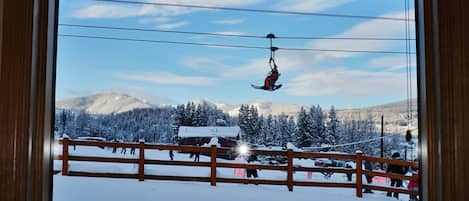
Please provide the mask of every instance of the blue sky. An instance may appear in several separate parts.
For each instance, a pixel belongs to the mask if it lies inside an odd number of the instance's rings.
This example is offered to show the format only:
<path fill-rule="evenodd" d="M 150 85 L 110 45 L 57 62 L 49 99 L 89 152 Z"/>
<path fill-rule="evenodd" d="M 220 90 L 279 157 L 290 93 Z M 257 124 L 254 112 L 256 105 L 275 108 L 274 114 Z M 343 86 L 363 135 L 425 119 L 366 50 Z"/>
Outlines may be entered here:
<path fill-rule="evenodd" d="M 86 95 L 98 92 L 111 91 L 123 92 L 158 103 L 182 103 L 197 99 L 205 99 L 230 104 L 246 103 L 255 100 L 265 100 L 280 103 L 292 103 L 304 105 L 320 104 L 326 107 L 332 105 L 341 108 L 366 106 L 406 99 L 406 82 L 405 55 L 322 52 L 300 52 L 281 50 L 277 53 L 277 63 L 282 74 L 278 82 L 285 86 L 276 92 L 254 90 L 249 84 L 262 84 L 268 69 L 269 50 L 224 48 L 167 44 L 59 37 L 57 63 L 57 100 Z M 193 9 L 144 5 L 133 5 L 85 0 L 61 0 L 59 23 L 128 27 L 203 32 L 263 35 L 272 32 L 279 36 L 326 36 L 349 37 L 405 37 L 405 25 L 403 21 L 390 21 L 371 19 L 351 19 L 311 16 L 289 15 Z M 284 0 L 280 1 L 266 0 L 146 0 L 146 1 L 263 9 L 396 17 L 404 18 L 404 0 Z M 89 29 L 59 26 L 59 33 L 128 38 L 258 46 L 268 46 L 267 39 L 232 38 L 164 33 Z M 405 51 L 405 41 L 348 41 L 326 40 L 277 40 L 273 44 L 282 47 L 364 50 Z M 416 90 L 415 57 L 412 56 L 414 95 Z M 412 53 L 416 47 L 412 42 Z M 412 37 L 414 32 L 412 22 Z"/>

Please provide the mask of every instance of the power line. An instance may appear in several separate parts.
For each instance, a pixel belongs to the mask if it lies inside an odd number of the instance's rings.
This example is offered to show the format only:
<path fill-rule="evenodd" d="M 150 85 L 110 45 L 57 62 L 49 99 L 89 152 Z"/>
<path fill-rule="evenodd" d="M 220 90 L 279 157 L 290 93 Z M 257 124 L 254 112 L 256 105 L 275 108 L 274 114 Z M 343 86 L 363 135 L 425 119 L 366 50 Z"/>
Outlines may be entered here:
<path fill-rule="evenodd" d="M 77 24 L 73 24 L 61 23 L 60 26 L 69 27 L 87 28 L 102 29 L 113 30 L 136 31 L 151 32 L 174 33 L 178 34 L 201 35 L 218 36 L 225 37 L 229 37 L 252 38 L 266 38 L 266 36 L 256 35 L 237 34 L 221 33 L 198 32 L 188 31 L 183 31 L 167 30 L 157 29 L 135 28 L 127 27 L 105 26 L 91 25 Z M 276 36 L 275 39 L 310 40 L 362 40 L 366 41 L 377 40 L 387 40 L 392 41 L 405 40 L 409 40 L 404 38 L 391 38 L 369 37 L 333 37 L 311 36 Z M 412 40 L 416 39 L 409 39 Z"/>
<path fill-rule="evenodd" d="M 313 147 L 308 147 L 308 149 L 316 149 L 333 148 L 342 147 L 346 146 L 350 146 L 360 144 L 376 141 L 386 138 L 395 136 L 401 134 L 396 133 L 396 134 L 389 135 L 381 137 L 374 138 L 366 140 L 353 142 L 349 143 L 340 144 L 336 145 L 327 146 Z"/>
<path fill-rule="evenodd" d="M 58 36 L 65 37 L 79 38 L 98 39 L 124 41 L 156 43 L 176 44 L 181 45 L 193 45 L 215 47 L 237 48 L 250 49 L 264 49 L 270 50 L 270 48 L 268 47 L 259 46 L 237 45 L 224 44 L 210 43 L 187 42 L 175 41 L 159 40 L 139 39 L 129 38 L 113 37 L 101 36 L 87 35 L 65 34 L 58 34 Z M 366 53 L 389 54 L 406 54 L 406 52 L 398 51 L 386 51 L 364 50 L 352 50 L 330 49 L 308 48 L 279 47 L 280 50 L 297 51 L 305 51 L 328 52 L 332 52 L 355 53 Z"/>
<path fill-rule="evenodd" d="M 256 46 L 234 45 L 221 44 L 207 43 L 185 42 L 160 40 L 138 39 L 128 38 L 112 37 L 108 37 L 98 36 L 86 35 L 64 34 L 58 34 L 58 36 L 65 37 L 83 38 L 94 39 L 103 39 L 110 40 L 129 41 L 139 42 L 160 43 L 172 44 L 187 45 L 196 45 L 203 46 L 220 47 L 235 48 L 256 49 L 270 49 L 267 47 Z"/>
<path fill-rule="evenodd" d="M 172 3 L 154 2 L 129 1 L 129 0 L 94 0 L 96 1 L 131 4 L 152 5 L 178 7 L 194 8 L 203 9 L 227 10 L 232 11 L 251 12 L 280 14 L 299 15 L 317 16 L 328 17 L 348 18 L 367 19 L 376 19 L 383 20 L 402 21 L 407 20 L 403 18 L 390 17 L 370 16 L 358 15 L 336 14 L 326 13 L 306 12 L 275 10 L 258 9 L 242 8 L 225 7 L 213 6 L 207 6 L 187 4 Z"/>

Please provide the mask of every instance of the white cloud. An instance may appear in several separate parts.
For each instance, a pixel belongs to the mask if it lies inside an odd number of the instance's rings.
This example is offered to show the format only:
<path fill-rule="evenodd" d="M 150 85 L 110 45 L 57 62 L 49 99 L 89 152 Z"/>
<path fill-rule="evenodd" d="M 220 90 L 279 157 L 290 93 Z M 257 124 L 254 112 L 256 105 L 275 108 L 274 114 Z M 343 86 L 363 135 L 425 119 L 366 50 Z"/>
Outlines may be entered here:
<path fill-rule="evenodd" d="M 203 57 L 192 57 L 190 58 L 185 58 L 181 60 L 181 64 L 195 70 L 207 72 L 212 72 L 217 73 L 221 71 L 228 66 L 222 61 L 223 60 L 217 58 Z"/>
<path fill-rule="evenodd" d="M 222 20 L 217 20 L 210 22 L 214 24 L 230 25 L 240 24 L 244 22 L 246 20 L 242 19 L 226 19 Z"/>
<path fill-rule="evenodd" d="M 147 14 L 142 8 L 131 7 L 127 6 L 116 5 L 98 4 L 94 4 L 96 5 L 91 5 L 81 9 L 77 11 L 73 14 L 74 17 L 79 18 L 123 18 L 141 16 Z"/>
<path fill-rule="evenodd" d="M 94 4 L 81 8 L 74 13 L 74 16 L 78 18 L 115 18 L 138 17 L 145 16 L 166 17 L 183 15 L 197 11 L 207 11 L 210 9 L 198 9 L 194 8 L 174 7 L 167 6 L 145 5 L 137 5 L 132 6 L 120 4 L 101 4 Z M 199 0 L 195 4 L 193 0 L 174 0 L 170 3 L 179 4 L 201 5 L 208 6 L 219 6 L 223 7 L 230 6 L 243 6 L 250 5 L 262 2 L 263 0 Z M 160 2 L 162 1 L 156 0 L 146 0 L 146 2 Z"/>
<path fill-rule="evenodd" d="M 214 73 L 226 78 L 246 79 L 254 77 L 261 77 L 267 74 L 270 69 L 268 61 L 268 55 L 266 55 L 266 58 L 254 59 L 248 60 L 246 63 L 238 65 L 230 65 L 222 58 L 204 57 L 200 57 L 186 58 L 181 61 L 182 64 L 190 68 L 197 70 Z M 279 70 L 283 73 L 289 72 L 297 70 L 301 67 L 304 67 L 300 64 L 301 60 L 297 58 L 302 57 L 301 54 L 287 56 L 290 59 L 280 59 L 276 62 L 279 66 Z M 310 59 L 315 60 L 314 57 Z"/>
<path fill-rule="evenodd" d="M 279 70 L 283 73 L 308 70 L 320 70 L 319 64 L 324 61 L 340 66 L 344 66 L 343 59 L 362 55 L 366 53 L 318 52 L 301 52 L 279 51 L 277 54 L 277 63 L 279 66 Z M 405 27 L 401 21 L 368 20 L 357 24 L 339 34 L 333 35 L 331 37 L 402 37 L 404 35 Z M 304 46 L 300 46 L 300 48 L 344 49 L 355 50 L 353 49 L 364 50 L 388 50 L 397 46 L 401 46 L 405 48 L 405 42 L 387 41 L 349 41 L 313 40 Z M 213 72 L 217 72 L 220 76 L 244 79 L 249 77 L 262 76 L 269 70 L 268 63 L 268 54 L 265 58 L 252 59 L 243 64 L 234 66 L 222 65 L 226 68 L 213 68 Z M 378 68 L 378 64 L 387 68 L 382 71 L 397 70 L 401 64 L 397 64 L 392 58 L 387 59 L 370 60 L 369 64 L 366 60 L 363 64 L 371 68 Z M 383 15 L 389 17 L 404 17 L 405 12 L 400 12 Z M 219 58 L 214 66 L 220 66 L 225 62 Z M 396 57 L 401 57 L 406 55 L 399 55 Z M 395 57 L 397 55 L 392 55 L 391 57 Z M 415 63 L 415 58 L 412 59 Z"/>
<path fill-rule="evenodd" d="M 178 75 L 173 73 L 167 72 L 147 72 L 143 73 L 121 73 L 115 74 L 115 77 L 127 80 L 134 81 L 148 82 L 149 83 L 169 85 L 195 85 L 200 86 L 213 85 L 217 83 L 217 79 L 209 77 L 197 76 L 188 76 Z"/>
<path fill-rule="evenodd" d="M 184 21 L 179 21 L 181 22 L 176 22 L 172 23 L 162 24 L 158 25 L 158 28 L 163 29 L 173 29 L 178 28 L 184 26 L 188 24 L 188 22 Z"/>
<path fill-rule="evenodd" d="M 399 55 L 395 56 L 391 56 L 374 58 L 369 60 L 367 66 L 371 68 L 377 69 L 379 68 L 383 70 L 384 71 L 389 71 L 400 70 L 406 68 L 406 55 Z M 416 59 L 415 55 L 411 55 L 411 67 L 415 67 L 416 65 Z"/>
<path fill-rule="evenodd" d="M 247 34 L 243 32 L 233 31 L 223 31 L 221 32 L 213 32 L 216 34 L 220 34 L 235 35 L 245 35 Z"/>
<path fill-rule="evenodd" d="M 358 70 L 352 70 L 344 68 L 334 68 L 330 69 L 317 71 L 312 71 L 300 75 L 285 84 L 285 90 L 287 94 L 295 96 L 341 96 L 356 97 L 373 95 L 374 96 L 380 96 L 384 95 L 388 96 L 397 95 L 402 95 L 405 90 L 405 75 L 401 73 L 383 72 L 373 72 Z"/>
<path fill-rule="evenodd" d="M 162 23 L 165 23 L 170 21 L 170 18 L 166 17 L 147 17 L 149 18 L 145 18 L 138 21 L 143 24 Z"/>
<path fill-rule="evenodd" d="M 334 35 L 331 37 L 404 37 L 405 31 L 405 25 L 404 21 L 395 21 L 372 19 L 358 24 L 340 34 Z M 405 50 L 405 42 L 403 41 L 398 42 L 386 40 L 378 41 L 343 40 L 317 40 L 310 43 L 310 48 L 329 49 L 360 50 L 389 50 L 389 49 L 402 47 L 401 50 Z M 325 52 L 324 54 L 335 57 L 343 58 L 364 54 L 362 53 L 353 53 L 331 52 Z M 384 17 L 405 18 L 405 12 L 400 12 L 398 13 L 391 13 L 382 16 Z M 412 28 L 411 33 L 415 33 Z M 410 16 L 414 16 L 412 12 Z"/>
<path fill-rule="evenodd" d="M 277 9 L 292 11 L 305 12 L 318 12 L 326 10 L 332 8 L 340 6 L 353 1 L 354 0 L 332 0 L 334 1 L 328 0 L 284 0 L 274 6 Z"/>

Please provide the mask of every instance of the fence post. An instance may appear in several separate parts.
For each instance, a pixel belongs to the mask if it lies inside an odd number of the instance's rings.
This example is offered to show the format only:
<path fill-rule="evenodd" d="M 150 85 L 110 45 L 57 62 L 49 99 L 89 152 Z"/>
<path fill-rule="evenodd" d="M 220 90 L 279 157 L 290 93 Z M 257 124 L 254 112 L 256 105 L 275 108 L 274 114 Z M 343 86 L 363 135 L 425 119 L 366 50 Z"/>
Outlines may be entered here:
<path fill-rule="evenodd" d="M 287 183 L 288 189 L 289 191 L 293 191 L 293 151 L 292 149 L 288 149 L 287 152 L 287 158 L 288 162 L 287 171 Z"/>
<path fill-rule="evenodd" d="M 211 186 L 216 186 L 216 181 L 217 177 L 216 172 L 216 163 L 217 153 L 217 149 L 216 145 L 211 145 L 210 154 L 211 152 L 211 177 L 210 182 L 211 180 Z"/>
<path fill-rule="evenodd" d="M 68 164 L 69 146 L 69 138 L 66 136 L 64 136 L 62 142 L 62 175 L 68 175 Z"/>
<path fill-rule="evenodd" d="M 362 155 L 363 155 L 362 152 L 358 151 L 356 153 L 356 196 L 361 198 L 362 196 L 363 198 L 363 194 L 362 190 L 363 188 L 362 175 L 363 175 L 362 168 L 362 160 L 363 162 Z"/>
<path fill-rule="evenodd" d="M 145 171 L 144 173 L 145 157 L 145 143 L 142 139 L 140 142 L 139 140 L 139 164 L 138 177 L 139 181 L 144 181 L 144 177 Z"/>

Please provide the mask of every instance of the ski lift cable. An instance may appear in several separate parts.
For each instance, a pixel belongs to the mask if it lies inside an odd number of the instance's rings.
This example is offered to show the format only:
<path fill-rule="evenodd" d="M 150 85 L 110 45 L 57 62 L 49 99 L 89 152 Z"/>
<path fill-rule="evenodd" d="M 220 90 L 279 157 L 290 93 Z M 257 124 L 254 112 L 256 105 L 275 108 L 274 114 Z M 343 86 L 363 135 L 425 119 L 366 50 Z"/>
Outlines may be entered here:
<path fill-rule="evenodd" d="M 409 74 L 408 49 L 408 43 L 406 39 L 405 44 L 405 49 L 406 53 L 405 57 L 406 79 L 406 96 L 407 122 L 407 127 L 410 128 L 410 118 L 409 116 L 410 112 L 409 97 L 410 99 L 409 92 Z M 407 39 L 408 35 L 407 17 L 408 18 L 407 0 L 404 0 L 404 6 L 406 23 L 404 24 L 405 26 L 405 36 Z"/>
<path fill-rule="evenodd" d="M 394 134 L 381 137 L 374 138 L 366 140 L 354 142 L 341 144 L 328 146 L 314 147 L 308 147 L 308 149 L 319 149 L 330 148 L 334 148 L 348 146 L 360 144 L 376 141 L 386 138 L 391 137 L 398 135 L 401 135 L 398 133 Z"/>
<path fill-rule="evenodd" d="M 408 17 L 406 21 L 406 23 L 408 27 L 408 33 L 407 40 L 406 40 L 409 45 L 409 49 L 408 54 L 409 62 L 408 66 L 409 70 L 409 81 L 410 107 L 410 124 L 414 123 L 413 122 L 413 110 L 412 112 L 413 105 L 412 101 L 413 97 L 412 84 L 412 72 L 411 67 L 412 63 L 411 50 L 411 41 L 408 39 L 411 37 L 411 33 L 410 14 L 411 14 L 410 9 L 410 0 L 407 0 L 407 7 Z"/>
<path fill-rule="evenodd" d="M 143 39 L 128 38 L 116 37 L 102 36 L 90 35 L 68 34 L 58 34 L 58 36 L 63 37 L 77 38 L 90 39 L 101 39 L 105 40 L 128 41 L 138 42 L 157 43 L 175 44 L 182 45 L 191 45 L 213 47 L 237 48 L 250 49 L 268 49 L 269 51 L 270 47 L 259 46 L 239 45 L 213 43 L 184 42 L 180 41 L 157 40 Z M 332 52 L 355 53 L 363 53 L 386 54 L 406 54 L 406 52 L 400 51 L 391 51 L 369 50 L 356 50 L 334 49 L 307 48 L 282 47 L 278 47 L 278 50 L 295 51 L 302 51 L 325 52 Z"/>
<path fill-rule="evenodd" d="M 409 20 L 410 18 L 410 1 L 408 0 L 404 0 L 405 6 L 405 15 L 406 21 L 405 25 L 406 51 L 406 76 L 407 76 L 406 80 L 407 86 L 406 90 L 407 94 L 407 113 L 408 129 L 412 128 L 411 127 L 412 121 L 412 100 L 413 96 L 412 91 L 412 80 L 411 59 L 411 44 L 408 38 L 410 38 L 411 33 L 410 29 L 411 29 Z"/>
<path fill-rule="evenodd" d="M 240 34 L 220 33 L 201 32 L 187 31 L 180 31 L 160 29 L 135 28 L 130 27 L 108 26 L 94 25 L 76 24 L 60 23 L 59 26 L 66 27 L 88 28 L 93 29 L 121 30 L 128 31 L 156 32 L 167 33 L 183 34 L 196 35 L 205 35 L 214 36 L 229 37 L 250 38 L 254 38 L 265 39 L 265 36 L 257 35 Z M 337 37 L 315 36 L 276 36 L 276 39 L 299 40 L 355 40 L 374 41 L 372 40 L 381 41 L 404 41 L 408 38 L 396 38 L 374 37 Z M 415 40 L 414 38 L 409 40 Z"/>
<path fill-rule="evenodd" d="M 372 16 L 359 15 L 341 14 L 326 13 L 308 12 L 289 11 L 283 10 L 272 10 L 262 9 L 240 8 L 228 7 L 212 6 L 208 6 L 188 4 L 173 3 L 159 2 L 144 2 L 140 1 L 118 0 L 96 0 L 94 1 L 107 2 L 128 4 L 151 5 L 159 6 L 178 7 L 192 8 L 201 9 L 224 10 L 234 11 L 249 12 L 265 13 L 276 14 L 299 15 L 314 16 L 329 17 L 344 18 L 367 19 L 387 20 L 394 21 L 405 21 L 405 19 L 401 18 L 394 17 Z"/>

